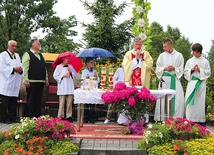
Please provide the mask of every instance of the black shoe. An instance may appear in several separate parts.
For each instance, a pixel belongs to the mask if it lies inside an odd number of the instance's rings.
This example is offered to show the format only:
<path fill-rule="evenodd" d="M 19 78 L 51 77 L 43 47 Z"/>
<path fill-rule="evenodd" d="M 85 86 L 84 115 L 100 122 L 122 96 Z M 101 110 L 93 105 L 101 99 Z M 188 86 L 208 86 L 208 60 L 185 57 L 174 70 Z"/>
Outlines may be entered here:
<path fill-rule="evenodd" d="M 89 122 L 93 124 L 95 123 L 95 122 L 92 118 Z"/>
<path fill-rule="evenodd" d="M 5 120 L 4 122 L 3 120 L 3 123 L 7 124 L 11 124 L 13 123 L 9 120 Z"/>
<path fill-rule="evenodd" d="M 71 123 L 73 123 L 73 121 L 72 117 L 68 117 L 70 118 L 65 119 Z"/>
<path fill-rule="evenodd" d="M 14 123 L 20 123 L 20 120 L 18 119 L 14 120 L 11 121 Z"/>

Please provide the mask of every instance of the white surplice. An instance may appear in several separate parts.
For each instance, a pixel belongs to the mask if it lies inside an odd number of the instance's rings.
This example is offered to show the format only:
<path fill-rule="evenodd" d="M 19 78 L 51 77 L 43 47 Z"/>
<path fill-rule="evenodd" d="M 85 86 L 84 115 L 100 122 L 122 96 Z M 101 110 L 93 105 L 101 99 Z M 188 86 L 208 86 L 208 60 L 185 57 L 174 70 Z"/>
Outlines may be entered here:
<path fill-rule="evenodd" d="M 184 98 L 184 94 L 182 86 L 179 79 L 182 77 L 183 73 L 184 59 L 181 53 L 177 52 L 174 48 L 173 51 L 171 53 L 165 52 L 161 53 L 158 58 L 157 60 L 156 67 L 156 74 L 159 79 L 163 78 L 164 82 L 159 82 L 158 90 L 159 89 L 170 89 L 171 76 L 162 76 L 165 71 L 164 70 L 165 67 L 171 65 L 175 67 L 175 70 L 173 71 L 167 72 L 170 74 L 175 74 L 176 76 L 176 86 L 175 105 L 175 112 L 173 116 L 171 116 L 175 118 L 178 117 L 184 117 L 185 107 Z M 164 121 L 165 114 L 166 110 L 168 107 L 165 107 L 165 101 L 163 97 L 162 99 L 158 99 L 156 102 L 155 114 L 154 119 L 160 121 Z M 172 103 L 171 101 L 170 105 Z"/>
<path fill-rule="evenodd" d="M 86 67 L 82 72 L 82 77 L 81 75 L 82 79 L 85 79 L 87 76 L 88 74 L 89 78 L 91 77 L 94 77 L 94 75 L 96 71 L 96 70 L 93 69 L 92 71 L 88 71 L 90 70 Z M 100 81 L 99 76 L 97 74 L 97 80 L 99 84 Z"/>
<path fill-rule="evenodd" d="M 11 58 L 7 51 L 5 51 L 0 54 L 0 83 L 1 81 L 0 88 L 0 94 L 11 97 L 18 97 L 20 88 L 21 78 L 22 74 L 15 72 L 12 75 L 13 67 L 22 67 L 21 61 L 19 56 L 16 52 L 15 54 L 15 58 L 13 59 L 11 59 Z"/>
<path fill-rule="evenodd" d="M 123 68 L 118 68 L 115 72 L 113 78 L 113 87 L 115 87 L 115 85 L 119 82 L 123 82 L 124 80 L 124 73 Z"/>
<path fill-rule="evenodd" d="M 74 84 L 73 79 L 76 75 L 76 71 L 74 70 L 73 66 L 69 64 L 68 66 L 70 69 L 72 76 L 67 77 L 63 77 L 62 79 L 62 76 L 68 72 L 68 68 L 67 67 L 63 67 L 63 65 L 62 64 L 58 64 L 53 74 L 54 79 L 57 81 L 57 87 L 58 85 L 57 91 L 57 95 L 67 95 L 74 94 Z"/>
<path fill-rule="evenodd" d="M 198 58 L 197 58 L 193 56 L 193 57 L 188 60 L 185 66 L 184 73 L 185 78 L 189 81 L 188 82 L 185 97 L 185 104 L 187 99 L 194 89 L 195 87 L 195 85 L 198 80 L 192 80 L 192 76 L 194 76 L 198 78 L 202 81 L 200 86 L 195 95 L 194 100 L 194 104 L 193 106 L 190 102 L 186 107 L 186 118 L 194 122 L 204 122 L 206 121 L 205 110 L 205 105 L 206 87 L 206 80 L 211 74 L 210 66 L 209 61 L 202 56 Z M 191 75 L 191 70 L 196 64 L 199 66 L 200 70 L 200 72 L 194 71 Z"/>

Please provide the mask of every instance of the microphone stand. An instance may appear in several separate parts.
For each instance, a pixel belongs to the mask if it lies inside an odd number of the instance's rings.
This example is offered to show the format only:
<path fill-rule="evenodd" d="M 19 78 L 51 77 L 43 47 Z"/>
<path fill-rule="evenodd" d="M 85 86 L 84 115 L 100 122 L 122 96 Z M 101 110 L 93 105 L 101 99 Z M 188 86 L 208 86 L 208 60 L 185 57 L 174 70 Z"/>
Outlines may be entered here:
<path fill-rule="evenodd" d="M 141 62 L 142 61 L 144 61 L 147 66 L 156 74 L 156 73 L 152 67 L 149 67 L 148 63 L 142 58 Z M 165 82 L 162 77 L 159 79 L 160 83 L 160 87 L 162 90 L 162 83 Z"/>
<path fill-rule="evenodd" d="M 160 84 L 160 88 L 162 91 L 162 83 L 166 81 L 163 80 L 162 76 L 159 80 Z M 142 58 L 141 62 L 142 61 L 144 61 L 147 66 L 156 74 L 156 73 L 152 67 L 149 67 L 148 63 Z M 161 105 L 162 99 L 160 99 L 160 118 L 159 116 L 160 120 L 161 122 Z M 167 83 L 165 83 L 165 84 L 166 84 Z"/>

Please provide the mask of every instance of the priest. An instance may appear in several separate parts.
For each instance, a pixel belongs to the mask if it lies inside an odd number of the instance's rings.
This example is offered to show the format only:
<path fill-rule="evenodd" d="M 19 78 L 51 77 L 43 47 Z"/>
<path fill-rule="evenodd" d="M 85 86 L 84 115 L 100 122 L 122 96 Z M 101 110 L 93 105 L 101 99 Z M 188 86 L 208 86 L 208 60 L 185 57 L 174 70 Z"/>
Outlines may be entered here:
<path fill-rule="evenodd" d="M 149 89 L 150 85 L 150 74 L 153 64 L 153 60 L 148 51 L 145 51 L 143 46 L 142 39 L 139 37 L 134 39 L 134 44 L 133 42 L 134 49 L 131 50 L 126 53 L 123 60 L 124 74 L 124 81 L 129 83 L 132 86 L 143 86 Z"/>

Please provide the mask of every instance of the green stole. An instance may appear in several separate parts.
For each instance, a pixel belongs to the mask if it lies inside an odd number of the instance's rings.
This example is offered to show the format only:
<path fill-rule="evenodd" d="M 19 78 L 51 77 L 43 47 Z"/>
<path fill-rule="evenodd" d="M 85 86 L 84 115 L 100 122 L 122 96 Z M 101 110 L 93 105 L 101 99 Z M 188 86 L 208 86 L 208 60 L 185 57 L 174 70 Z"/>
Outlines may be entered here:
<path fill-rule="evenodd" d="M 167 72 L 164 72 L 162 76 L 170 76 L 171 78 L 170 89 L 175 90 L 176 90 L 176 74 L 171 74 Z M 176 114 L 175 113 L 175 95 L 172 99 L 172 115 Z"/>
<path fill-rule="evenodd" d="M 195 88 L 194 89 L 187 99 L 186 103 L 186 107 L 191 101 L 191 105 L 194 105 L 194 101 L 195 95 L 197 91 L 200 86 L 202 81 L 198 78 L 194 76 L 193 75 L 191 80 L 198 80 L 196 84 L 195 83 Z"/>

